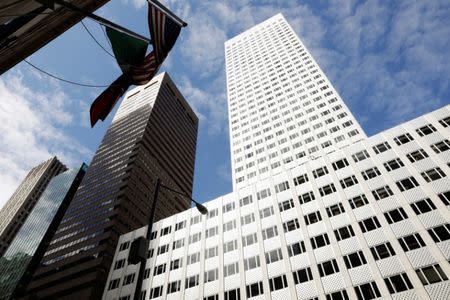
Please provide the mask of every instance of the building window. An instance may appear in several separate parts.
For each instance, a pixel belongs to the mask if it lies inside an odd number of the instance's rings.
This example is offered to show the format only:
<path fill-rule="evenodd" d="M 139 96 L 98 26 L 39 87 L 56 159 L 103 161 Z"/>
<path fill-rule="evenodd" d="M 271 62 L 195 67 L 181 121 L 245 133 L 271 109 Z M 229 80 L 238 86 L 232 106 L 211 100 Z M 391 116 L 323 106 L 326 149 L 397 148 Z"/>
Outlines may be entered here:
<path fill-rule="evenodd" d="M 421 268 L 416 270 L 416 272 L 421 281 L 424 286 L 435 283 L 448 280 L 448 278 L 442 269 L 439 264 L 437 264 L 430 266 Z"/>
<path fill-rule="evenodd" d="M 379 188 L 371 192 L 376 200 L 380 200 L 388 197 L 393 195 L 393 193 L 389 186 L 386 185 L 386 186 Z"/>
<path fill-rule="evenodd" d="M 251 213 L 247 215 L 241 217 L 241 226 L 242 226 L 255 222 L 255 218 L 254 213 Z"/>
<path fill-rule="evenodd" d="M 391 160 L 383 164 L 385 168 L 388 172 L 398 169 L 404 166 L 403 162 L 399 159 L 401 158 L 398 158 Z"/>
<path fill-rule="evenodd" d="M 244 260 L 244 265 L 245 271 L 247 271 L 255 268 L 260 267 L 260 259 L 259 255 L 258 255 L 245 259 Z"/>
<path fill-rule="evenodd" d="M 396 255 L 396 254 L 393 248 L 389 242 L 382 244 L 370 248 L 370 249 L 375 260 L 378 260 L 390 257 Z"/>
<path fill-rule="evenodd" d="M 431 145 L 431 147 L 436 153 L 440 153 L 446 151 L 450 149 L 450 144 L 449 140 L 446 139 L 442 141 L 435 144 Z"/>
<path fill-rule="evenodd" d="M 263 240 L 266 240 L 274 237 L 278 235 L 278 231 L 276 225 L 275 226 L 267 228 L 262 230 Z"/>
<path fill-rule="evenodd" d="M 223 232 L 226 232 L 234 229 L 235 227 L 236 229 L 236 220 L 232 220 L 228 222 L 223 224 Z"/>
<path fill-rule="evenodd" d="M 266 263 L 269 264 L 283 259 L 282 253 L 280 248 L 276 249 L 275 249 L 266 253 L 265 254 Z"/>
<path fill-rule="evenodd" d="M 295 230 L 299 228 L 300 228 L 300 226 L 297 218 L 294 219 L 283 223 L 283 228 L 285 233 Z"/>
<path fill-rule="evenodd" d="M 290 199 L 286 200 L 278 204 L 279 205 L 279 209 L 281 213 L 282 212 L 291 208 L 294 207 L 293 199 Z"/>
<path fill-rule="evenodd" d="M 288 252 L 289 257 L 295 256 L 305 252 L 306 251 L 304 241 L 300 241 L 300 242 L 295 243 L 287 246 Z"/>
<path fill-rule="evenodd" d="M 293 272 L 293 275 L 295 284 L 297 284 L 313 280 L 312 272 L 310 267 L 306 267 L 308 268 L 300 269 L 298 270 Z"/>
<path fill-rule="evenodd" d="M 260 200 L 265 198 L 271 196 L 271 193 L 269 188 L 262 190 L 258 192 L 257 193 L 257 200 Z"/>
<path fill-rule="evenodd" d="M 175 293 L 176 292 L 180 291 L 181 283 L 181 282 L 179 279 L 178 281 L 174 281 L 169 283 L 168 285 L 167 294 Z"/>
<path fill-rule="evenodd" d="M 450 224 L 447 223 L 440 226 L 435 227 L 427 230 L 430 235 L 436 243 L 444 241 L 450 239 Z"/>
<path fill-rule="evenodd" d="M 251 245 L 257 242 L 257 237 L 256 233 L 253 233 L 242 237 L 242 241 L 243 247 Z"/>
<path fill-rule="evenodd" d="M 188 255 L 187 260 L 187 265 L 193 264 L 199 262 L 200 260 L 200 252 L 195 252 L 197 253 L 194 253 L 190 255 Z"/>
<path fill-rule="evenodd" d="M 226 242 L 223 244 L 223 248 L 224 252 L 225 253 L 236 250 L 237 248 L 237 240 L 231 240 L 233 241 Z"/>
<path fill-rule="evenodd" d="M 125 259 L 121 259 L 121 260 L 116 261 L 114 266 L 114 270 L 116 270 L 124 267 L 125 265 Z"/>
<path fill-rule="evenodd" d="M 326 300 L 349 300 L 348 294 L 347 294 L 346 290 L 342 290 L 340 291 L 335 292 L 328 294 L 326 294 Z"/>
<path fill-rule="evenodd" d="M 419 149 L 419 150 L 412 152 L 406 155 L 409 160 L 413 163 L 417 161 L 419 161 L 425 158 L 429 157 L 427 153 L 422 149 Z"/>
<path fill-rule="evenodd" d="M 177 259 L 173 260 L 172 260 L 170 264 L 170 270 L 174 270 L 178 269 L 182 267 L 182 258 Z"/>
<path fill-rule="evenodd" d="M 184 238 L 177 240 L 173 242 L 173 250 L 180 248 L 184 246 Z"/>
<path fill-rule="evenodd" d="M 252 196 L 250 195 L 248 196 L 247 196 L 239 200 L 240 202 L 240 206 L 242 207 L 246 205 L 250 204 L 254 201 L 252 201 Z"/>
<path fill-rule="evenodd" d="M 229 203 L 223 206 L 223 213 L 226 213 L 234 210 L 235 208 L 235 204 L 236 203 L 232 202 L 230 203 Z"/>
<path fill-rule="evenodd" d="M 188 289 L 197 286 L 199 283 L 199 276 L 198 274 L 189 277 L 185 279 L 185 289 Z"/>
<path fill-rule="evenodd" d="M 403 220 L 408 218 L 407 214 L 406 213 L 402 207 L 386 212 L 384 214 L 389 224 L 395 223 Z"/>
<path fill-rule="evenodd" d="M 182 221 L 176 224 L 175 227 L 175 231 L 180 230 L 186 227 L 186 220 Z"/>
<path fill-rule="evenodd" d="M 422 137 L 426 135 L 428 135 L 436 131 L 436 129 L 432 124 L 428 124 L 424 126 L 417 129 L 416 130 L 417 133 Z"/>
<path fill-rule="evenodd" d="M 269 280 L 269 284 L 271 292 L 282 289 L 287 287 L 287 280 L 286 275 L 282 275 L 277 277 L 271 278 Z"/>
<path fill-rule="evenodd" d="M 225 300 L 240 300 L 240 290 L 239 288 L 237 289 L 226 291 L 224 292 L 224 296 Z"/>
<path fill-rule="evenodd" d="M 450 116 L 447 117 L 443 119 L 439 120 L 439 122 L 443 127 L 447 127 L 450 126 Z"/>
<path fill-rule="evenodd" d="M 150 299 L 157 298 L 162 296 L 163 288 L 163 286 L 157 286 L 159 287 L 155 287 L 151 289 L 150 294 Z"/>
<path fill-rule="evenodd" d="M 213 209 L 209 210 L 208 215 L 207 213 L 207 217 L 208 219 L 218 216 L 218 208 Z"/>
<path fill-rule="evenodd" d="M 236 262 L 224 266 L 224 277 L 230 276 L 235 274 L 239 273 L 239 264 L 240 263 Z"/>
<path fill-rule="evenodd" d="M 367 197 L 363 194 L 358 196 L 357 196 L 348 200 L 351 207 L 353 209 L 369 204 L 368 203 Z"/>
<path fill-rule="evenodd" d="M 343 203 L 339 203 L 337 204 L 336 204 L 326 208 L 326 210 L 329 218 L 330 217 L 335 216 L 345 212 L 345 210 L 342 204 Z"/>
<path fill-rule="evenodd" d="M 367 300 L 371 299 L 380 298 L 381 296 L 380 292 L 375 282 L 373 282 L 375 281 L 360 285 L 355 287 L 355 291 L 359 300 Z"/>
<path fill-rule="evenodd" d="M 369 153 L 365 150 L 363 150 L 361 151 L 356 153 L 352 155 L 352 157 L 355 163 L 359 162 L 360 161 L 364 160 L 370 157 Z"/>
<path fill-rule="evenodd" d="M 118 288 L 120 283 L 120 278 L 116 279 L 114 279 L 110 281 L 108 288 L 108 290 L 112 290 Z"/>
<path fill-rule="evenodd" d="M 275 189 L 276 193 L 278 193 L 289 189 L 289 185 L 288 181 L 287 181 L 280 183 L 276 185 L 275 184 Z"/>
<path fill-rule="evenodd" d="M 129 241 L 122 243 L 119 247 L 119 251 L 122 251 L 128 249 L 130 245 L 130 241 Z"/>
<path fill-rule="evenodd" d="M 304 204 L 313 200 L 315 200 L 315 196 L 313 192 L 312 191 L 307 193 L 306 193 L 299 196 L 299 200 L 300 204 Z"/>
<path fill-rule="evenodd" d="M 319 188 L 320 195 L 323 197 L 323 196 L 328 195 L 332 193 L 336 192 L 336 189 L 333 183 L 330 184 Z"/>
<path fill-rule="evenodd" d="M 159 247 L 158 246 L 158 251 L 157 253 L 158 255 L 163 254 L 169 251 L 169 244 L 165 244 L 167 245 L 163 245 Z"/>
<path fill-rule="evenodd" d="M 333 163 L 332 164 L 334 170 L 338 170 L 347 167 L 345 166 L 349 166 L 349 164 L 346 158 L 344 158 L 342 159 L 337 161 Z"/>
<path fill-rule="evenodd" d="M 258 282 L 246 286 L 246 292 L 247 298 L 255 297 L 264 293 L 263 288 L 263 284 L 262 282 Z"/>
<path fill-rule="evenodd" d="M 405 252 L 423 247 L 425 246 L 425 244 L 419 233 L 415 233 L 398 239 L 399 242 L 401 246 Z"/>
<path fill-rule="evenodd" d="M 413 140 L 412 136 L 408 133 L 405 134 L 401 135 L 395 138 L 394 139 L 394 140 L 398 146 L 399 144 L 399 146 L 407 143 Z"/>
<path fill-rule="evenodd" d="M 408 290 L 413 288 L 413 287 L 406 273 L 402 273 L 402 274 L 395 275 L 384 279 L 390 293 L 392 294 Z"/>
<path fill-rule="evenodd" d="M 171 226 L 170 226 L 163 228 L 162 230 L 161 228 L 160 236 L 163 236 L 168 234 L 171 233 Z"/>
<path fill-rule="evenodd" d="M 373 149 L 376 154 L 379 154 L 384 152 L 390 149 L 391 149 L 391 147 L 388 142 L 384 142 L 374 146 Z"/>
<path fill-rule="evenodd" d="M 299 176 L 295 178 L 294 179 L 294 184 L 297 186 L 304 183 L 308 181 L 308 177 L 307 174 L 304 174 Z"/>
<path fill-rule="evenodd" d="M 336 260 L 335 259 L 331 259 L 333 260 L 326 261 L 322 263 L 318 264 L 318 266 L 320 277 L 322 277 L 333 274 L 340 271 Z"/>
<path fill-rule="evenodd" d="M 166 264 L 164 263 L 159 265 L 154 268 L 153 276 L 156 276 L 161 274 L 165 272 L 166 270 Z"/>
<path fill-rule="evenodd" d="M 215 257 L 218 255 L 218 246 L 214 246 L 214 247 L 207 248 L 205 251 L 205 259 L 207 259 Z"/>
<path fill-rule="evenodd" d="M 324 233 L 324 234 L 313 237 L 310 239 L 313 249 L 316 249 L 330 244 L 330 242 L 327 233 Z"/>
<path fill-rule="evenodd" d="M 197 216 L 192 217 L 190 221 L 190 225 L 193 225 L 198 223 L 201 222 L 202 218 L 201 215 L 197 215 Z"/>
<path fill-rule="evenodd" d="M 219 295 L 217 294 L 213 295 L 212 295 L 204 297 L 203 300 L 219 300 Z"/>
<path fill-rule="evenodd" d="M 273 215 L 274 214 L 274 210 L 272 206 L 270 206 L 260 210 L 260 218 L 262 219 Z M 293 200 L 291 199 L 290 199 L 291 201 Z"/>
<path fill-rule="evenodd" d="M 410 204 L 415 213 L 418 215 L 431 211 L 436 209 L 436 207 L 432 201 L 428 198 L 425 198 L 425 199 L 418 201 L 414 203 Z"/>
<path fill-rule="evenodd" d="M 340 179 L 340 183 L 343 189 L 347 188 L 354 185 L 358 183 L 358 181 L 354 175 L 351 176 L 346 178 L 345 178 L 341 180 Z"/>
<path fill-rule="evenodd" d="M 419 184 L 414 177 L 413 178 L 412 176 L 396 182 L 397 185 L 401 192 L 411 189 L 415 187 L 419 186 Z"/>
<path fill-rule="evenodd" d="M 195 233 L 189 236 L 189 244 L 195 243 L 201 240 L 201 232 L 196 232 L 198 233 Z"/>
<path fill-rule="evenodd" d="M 378 220 L 376 216 L 358 222 L 363 233 L 374 230 L 381 227 L 381 225 Z"/>
<path fill-rule="evenodd" d="M 358 251 L 358 252 L 353 253 L 343 256 L 347 269 L 355 268 L 356 267 L 366 264 L 367 262 L 362 251 Z"/>
<path fill-rule="evenodd" d="M 337 241 L 339 241 L 355 236 L 355 234 L 351 225 L 347 225 L 347 226 L 342 227 L 335 230 L 334 231 Z"/>
<path fill-rule="evenodd" d="M 367 180 L 374 178 L 380 175 L 381 175 L 381 173 L 376 166 L 372 168 L 368 169 L 362 172 L 361 173 L 364 179 Z"/>
<path fill-rule="evenodd" d="M 438 167 L 436 167 L 434 168 L 421 173 L 422 177 L 428 182 L 434 181 L 447 176 L 446 175 L 446 174 Z"/>
<path fill-rule="evenodd" d="M 313 170 L 313 174 L 314 178 L 318 178 L 325 175 L 329 173 L 329 172 L 326 166 L 324 166 L 315 170 Z"/>
<path fill-rule="evenodd" d="M 304 218 L 306 225 L 310 225 L 315 223 L 321 221 L 322 219 L 320 212 L 321 211 L 318 211 L 311 213 L 305 216 L 304 217 Z"/>
<path fill-rule="evenodd" d="M 450 205 L 450 190 L 443 193 L 439 194 L 438 195 L 438 196 L 445 205 Z"/>
<path fill-rule="evenodd" d="M 204 275 L 204 283 L 210 282 L 214 281 L 218 279 L 218 268 L 211 270 L 205 272 Z"/>

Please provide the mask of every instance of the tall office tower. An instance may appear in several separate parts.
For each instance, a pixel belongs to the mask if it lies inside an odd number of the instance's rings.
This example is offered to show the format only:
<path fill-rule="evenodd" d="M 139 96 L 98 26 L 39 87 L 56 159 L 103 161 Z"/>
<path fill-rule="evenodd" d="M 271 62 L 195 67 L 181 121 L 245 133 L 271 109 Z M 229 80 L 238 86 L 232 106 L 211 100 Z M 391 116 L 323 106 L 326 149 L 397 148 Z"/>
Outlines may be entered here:
<path fill-rule="evenodd" d="M 228 85 L 230 96 L 230 121 L 232 142 L 243 141 L 232 146 L 233 150 L 244 149 L 233 154 L 234 166 L 243 166 L 244 180 L 236 184 L 233 192 L 206 203 L 209 212 L 206 218 L 192 209 L 154 223 L 142 291 L 147 299 L 196 299 L 213 300 L 258 299 L 450 299 L 450 293 L 450 167 L 450 105 L 366 139 L 359 126 L 280 14 L 244 33 L 226 42 Z M 103 299 L 127 299 L 134 296 L 137 266 L 126 264 L 131 241 L 147 231 L 144 227 L 121 236 L 103 295 Z M 248 58 L 239 60 L 247 64 L 248 74 L 232 74 L 237 67 L 230 63 L 242 55 Z M 279 57 L 260 79 L 251 79 L 273 55 Z M 256 63 L 264 54 L 257 39 L 267 46 L 268 53 L 263 62 Z M 254 85 L 257 91 L 264 85 L 263 91 L 232 93 L 238 89 L 248 89 Z M 234 170 L 234 179 L 242 178 L 241 171 Z M 247 177 L 255 169 L 257 181 Z M 258 170 L 268 167 L 270 175 Z M 307 95 L 296 90 L 309 89 Z M 277 163 L 282 166 L 270 168 Z"/>
<path fill-rule="evenodd" d="M 37 267 L 47 247 L 74 195 L 87 169 L 87 165 L 83 164 L 78 168 L 70 169 L 52 178 L 46 189 L 38 200 L 35 206 L 11 243 L 4 256 L 0 257 L 0 299 L 14 299 L 18 297 L 30 279 L 30 276 Z"/>
<path fill-rule="evenodd" d="M 267 178 L 366 137 L 358 123 L 311 55 L 282 16 L 278 15 L 225 42 L 225 48 L 229 117 L 233 188 L 237 189 Z"/>
<path fill-rule="evenodd" d="M 4 254 L 7 249 L 26 219 L 32 209 L 52 178 L 67 169 L 55 156 L 33 168 L 30 171 L 20 185 L 0 211 L 0 257 Z"/>
<path fill-rule="evenodd" d="M 36 271 L 33 281 L 29 286 L 29 293 L 32 297 L 43 298 L 98 299 L 101 295 L 119 236 L 124 233 L 143 226 L 148 223 L 153 190 L 157 176 L 166 185 L 191 196 L 195 159 L 198 119 L 172 81 L 167 73 L 163 73 L 157 76 L 146 85 L 135 88 L 127 93 L 91 163 L 86 175 L 63 219 L 41 263 L 42 267 Z M 177 198 L 178 201 L 159 199 L 155 218 L 160 219 L 190 208 L 190 199 Z"/>

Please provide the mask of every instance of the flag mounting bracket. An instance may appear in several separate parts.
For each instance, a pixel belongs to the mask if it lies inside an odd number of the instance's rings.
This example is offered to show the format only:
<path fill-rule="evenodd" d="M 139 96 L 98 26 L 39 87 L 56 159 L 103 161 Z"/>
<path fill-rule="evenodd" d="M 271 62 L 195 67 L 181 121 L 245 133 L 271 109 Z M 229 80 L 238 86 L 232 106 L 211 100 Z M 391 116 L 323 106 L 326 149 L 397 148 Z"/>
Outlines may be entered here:
<path fill-rule="evenodd" d="M 67 2 L 63 0 L 39 0 L 37 1 L 46 6 L 50 6 L 55 3 L 64 7 L 68 9 L 76 12 L 84 16 L 94 20 L 105 26 L 109 27 L 134 37 L 145 42 L 150 44 L 152 43 L 151 39 L 150 39 L 128 29 L 110 21 L 95 14 L 89 12 L 77 6 Z"/>

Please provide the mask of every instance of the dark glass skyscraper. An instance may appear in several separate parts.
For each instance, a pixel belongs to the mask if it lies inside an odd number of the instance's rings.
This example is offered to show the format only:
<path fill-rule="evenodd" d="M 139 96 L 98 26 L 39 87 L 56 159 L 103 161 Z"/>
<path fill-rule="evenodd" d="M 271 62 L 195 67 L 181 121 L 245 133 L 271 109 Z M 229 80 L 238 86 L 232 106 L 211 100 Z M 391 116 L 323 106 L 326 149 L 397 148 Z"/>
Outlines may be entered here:
<path fill-rule="evenodd" d="M 52 179 L 33 209 L 11 243 L 4 256 L 0 258 L 0 299 L 11 299 L 15 290 L 20 293 L 22 289 L 20 285 L 25 285 L 29 278 L 30 273 L 35 270 L 43 254 L 77 189 L 88 167 L 83 163 L 79 168 L 69 170 L 63 173 L 58 175 Z"/>
<path fill-rule="evenodd" d="M 198 119 L 168 75 L 164 73 L 157 76 L 145 86 L 138 87 L 127 93 L 91 163 L 90 167 L 66 213 L 28 289 L 30 296 L 34 298 L 97 299 L 101 296 L 119 235 L 147 224 L 149 215 L 153 189 L 157 178 L 161 179 L 164 184 L 191 196 L 192 190 L 198 123 Z M 190 200 L 177 197 L 177 201 L 162 199 L 158 201 L 155 219 L 160 219 L 184 210 L 190 207 Z M 162 198 L 171 196 L 161 192 Z"/>
<path fill-rule="evenodd" d="M 65 165 L 60 162 L 56 156 L 31 169 L 23 181 L 0 211 L 0 257 L 3 255 L 18 232 L 39 198 L 52 178 L 67 169 Z"/>

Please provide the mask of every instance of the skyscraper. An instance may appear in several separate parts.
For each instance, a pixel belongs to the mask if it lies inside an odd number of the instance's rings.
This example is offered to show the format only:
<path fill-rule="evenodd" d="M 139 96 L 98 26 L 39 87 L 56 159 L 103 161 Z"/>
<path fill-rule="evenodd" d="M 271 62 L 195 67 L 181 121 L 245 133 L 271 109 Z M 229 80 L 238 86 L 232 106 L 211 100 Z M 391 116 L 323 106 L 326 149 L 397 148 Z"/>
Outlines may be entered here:
<path fill-rule="evenodd" d="M 5 253 L 0 259 L 0 299 L 12 299 L 17 297 L 20 293 L 24 291 L 24 287 L 30 279 L 30 276 L 37 267 L 54 233 L 73 197 L 87 169 L 87 165 L 83 164 L 80 167 L 68 170 L 52 178 L 46 189 L 38 200 L 35 206 Z"/>
<path fill-rule="evenodd" d="M 27 217 L 49 182 L 53 177 L 66 170 L 66 167 L 55 157 L 54 157 L 46 161 L 31 169 L 23 181 L 0 211 L 0 256 L 3 256 L 9 245 L 23 224 Z"/>
<path fill-rule="evenodd" d="M 50 246 L 41 262 L 42 266 L 35 274 L 33 282 L 29 285 L 30 295 L 41 298 L 64 297 L 86 299 L 98 299 L 103 289 L 119 235 L 147 224 L 150 212 L 151 198 L 156 178 L 160 178 L 164 184 L 191 196 L 195 158 L 198 119 L 172 81 L 167 73 L 161 73 L 146 85 L 135 88 L 127 93 L 93 159 L 86 175 L 63 219 Z M 175 201 L 161 199 L 158 203 L 155 218 L 160 219 L 184 210 L 190 207 L 190 200 L 179 198 Z"/>
<path fill-rule="evenodd" d="M 192 209 L 154 223 L 142 289 L 146 299 L 199 299 L 210 300 L 267 299 L 448 299 L 450 295 L 450 178 L 450 105 L 370 137 L 366 136 L 324 74 L 280 14 L 225 42 L 234 192 L 205 203 L 209 212 L 206 218 Z M 137 266 L 126 264 L 131 241 L 146 233 L 147 227 L 121 235 L 102 299 L 127 299 L 134 296 Z"/>

